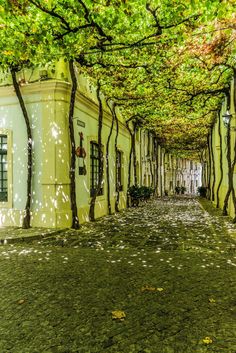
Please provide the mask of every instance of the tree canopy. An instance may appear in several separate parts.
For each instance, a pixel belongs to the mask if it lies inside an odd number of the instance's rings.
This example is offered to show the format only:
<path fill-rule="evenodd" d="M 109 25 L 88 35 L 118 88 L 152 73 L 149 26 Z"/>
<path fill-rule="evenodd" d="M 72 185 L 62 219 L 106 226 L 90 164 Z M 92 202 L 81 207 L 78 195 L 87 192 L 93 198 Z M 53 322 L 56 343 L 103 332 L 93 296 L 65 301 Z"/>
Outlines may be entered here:
<path fill-rule="evenodd" d="M 125 118 L 138 120 L 143 127 L 155 133 L 161 144 L 168 150 L 185 155 L 193 155 L 206 145 L 207 136 L 229 87 L 235 66 L 236 6 L 235 0 L 90 0 L 0 0 L 0 40 L 1 66 L 4 71 L 12 66 L 17 67 L 44 65 L 49 62 L 54 62 L 63 57 L 67 60 L 74 60 L 80 72 L 86 75 L 95 83 L 99 80 L 103 94 L 118 105 Z"/>

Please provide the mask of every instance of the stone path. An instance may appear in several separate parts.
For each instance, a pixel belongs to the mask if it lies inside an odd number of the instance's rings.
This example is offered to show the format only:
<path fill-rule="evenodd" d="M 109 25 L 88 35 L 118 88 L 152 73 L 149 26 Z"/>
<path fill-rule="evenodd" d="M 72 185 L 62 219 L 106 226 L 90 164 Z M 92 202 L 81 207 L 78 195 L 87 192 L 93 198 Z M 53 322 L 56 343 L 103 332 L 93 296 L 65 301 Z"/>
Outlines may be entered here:
<path fill-rule="evenodd" d="M 154 353 L 236 353 L 236 277 L 235 228 L 215 211 L 206 212 L 195 199 L 183 198 L 155 200 L 136 209 L 131 209 L 121 213 L 84 226 L 77 232 L 67 231 L 56 236 L 25 243 L 0 246 L 0 303 L 0 353 L 23 353 Z"/>

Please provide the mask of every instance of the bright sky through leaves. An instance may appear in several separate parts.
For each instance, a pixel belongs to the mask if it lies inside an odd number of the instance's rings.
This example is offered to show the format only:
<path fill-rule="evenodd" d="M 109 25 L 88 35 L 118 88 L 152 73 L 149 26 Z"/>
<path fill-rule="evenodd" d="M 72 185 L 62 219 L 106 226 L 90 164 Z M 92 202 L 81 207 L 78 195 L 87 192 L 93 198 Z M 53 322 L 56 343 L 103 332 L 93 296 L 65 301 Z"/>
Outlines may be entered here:
<path fill-rule="evenodd" d="M 169 150 L 184 154 L 198 151 L 205 146 L 208 133 L 223 100 L 233 74 L 235 63 L 236 7 L 235 1 L 169 0 L 99 0 L 95 1 L 85 0 L 54 1 L 38 0 L 0 0 L 0 36 L 1 68 L 6 71 L 11 65 L 19 68 L 29 66 L 43 66 L 64 57 L 74 59 L 78 67 L 78 71 L 89 77 L 95 83 L 99 78 L 104 95 L 116 102 L 126 119 L 138 120 L 140 124 L 156 133 L 160 142 Z"/>

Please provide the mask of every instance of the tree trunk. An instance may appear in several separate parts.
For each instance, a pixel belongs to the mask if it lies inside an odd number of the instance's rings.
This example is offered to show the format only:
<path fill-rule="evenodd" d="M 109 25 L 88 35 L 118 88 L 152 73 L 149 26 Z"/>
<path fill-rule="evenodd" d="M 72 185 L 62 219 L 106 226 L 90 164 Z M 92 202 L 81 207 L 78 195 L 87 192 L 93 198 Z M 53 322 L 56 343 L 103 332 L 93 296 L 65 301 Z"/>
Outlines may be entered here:
<path fill-rule="evenodd" d="M 236 196 L 235 189 L 233 183 L 233 179 L 234 171 L 236 163 L 236 140 L 235 138 L 234 149 L 234 158 L 232 166 L 232 193 L 234 208 L 234 214 L 233 223 L 236 223 Z"/>
<path fill-rule="evenodd" d="M 151 180 L 151 185 L 149 186 L 154 187 L 154 180 L 153 171 L 153 167 L 152 163 L 154 154 L 154 148 L 152 148 L 152 155 L 150 152 L 150 146 L 149 149 L 149 153 L 148 153 L 150 158 L 149 159 L 150 168 Z M 150 145 L 150 132 L 148 136 L 149 140 L 149 147 Z M 152 146 L 153 147 L 154 147 L 153 143 Z"/>
<path fill-rule="evenodd" d="M 117 175 L 118 156 L 118 150 L 117 146 L 119 131 L 119 121 L 116 112 L 116 105 L 113 105 L 112 109 L 112 113 L 114 114 L 116 125 L 116 129 L 115 144 L 115 148 L 116 160 L 115 169 Z M 118 180 L 116 174 L 116 188 L 117 196 L 115 202 L 115 211 L 118 212 L 119 212 L 119 206 L 120 192 Z"/>
<path fill-rule="evenodd" d="M 156 165 L 156 173 L 155 188 L 155 195 L 158 196 L 159 192 L 158 194 L 159 180 L 159 162 L 158 147 L 157 139 L 155 136 L 155 149 Z"/>
<path fill-rule="evenodd" d="M 210 138 L 210 134 L 208 134 L 207 140 L 208 160 L 208 173 L 207 177 L 208 177 L 207 187 L 208 193 L 207 197 L 210 201 L 211 199 L 211 149 Z"/>
<path fill-rule="evenodd" d="M 216 178 L 215 165 L 215 161 L 213 147 L 213 128 L 211 131 L 211 152 L 212 166 L 212 170 L 213 178 L 212 183 L 211 200 L 214 201 L 215 199 L 215 184 Z"/>
<path fill-rule="evenodd" d="M 99 167 L 98 180 L 98 184 L 96 189 L 91 199 L 90 204 L 89 217 L 91 221 L 95 221 L 95 205 L 97 196 L 100 189 L 101 189 L 103 177 L 103 163 L 102 142 L 102 136 L 103 116 L 103 110 L 102 101 L 100 96 L 101 90 L 101 85 L 99 79 L 98 81 L 96 94 L 97 92 L 97 97 L 99 105 L 98 126 L 98 151 Z"/>
<path fill-rule="evenodd" d="M 223 211 L 222 213 L 223 215 L 227 215 L 227 211 L 229 198 L 233 187 L 232 173 L 231 158 L 231 139 L 230 126 L 231 122 L 229 121 L 227 128 L 226 142 L 227 146 L 227 154 L 228 172 L 228 188 L 224 201 Z M 231 107 L 230 106 L 230 91 L 227 96 L 227 108 Z"/>
<path fill-rule="evenodd" d="M 107 187 L 107 196 L 108 214 L 111 215 L 112 213 L 110 196 L 110 175 L 109 170 L 110 172 L 109 157 L 109 150 L 110 140 L 112 135 L 114 124 L 114 122 L 115 118 L 113 113 L 112 112 L 112 110 L 109 105 L 107 100 L 107 104 L 112 114 L 112 119 L 110 130 L 107 141 L 106 146 L 106 169 Z"/>
<path fill-rule="evenodd" d="M 164 151 L 163 157 L 162 161 L 163 159 L 163 183 L 162 195 L 163 197 L 163 192 L 164 190 L 164 195 L 165 197 L 166 184 L 165 186 L 166 182 L 166 173 L 165 162 L 165 158 L 166 154 Z"/>
<path fill-rule="evenodd" d="M 236 140 L 235 138 L 234 147 L 234 158 L 232 166 L 232 193 L 234 208 L 234 214 L 233 223 L 236 223 L 236 198 L 235 189 L 233 184 L 233 180 L 234 170 L 236 163 Z"/>
<path fill-rule="evenodd" d="M 74 131 L 73 121 L 75 102 L 77 87 L 77 81 L 74 67 L 74 63 L 72 59 L 69 62 L 69 67 L 72 83 L 69 112 L 69 123 L 70 143 L 71 147 L 70 166 L 70 175 L 69 173 L 70 181 L 70 196 L 72 216 L 72 226 L 70 226 L 74 229 L 79 229 L 80 225 L 79 224 L 78 213 L 76 199 L 76 190 L 75 175 L 76 163 L 76 159 L 75 148 L 76 150 Z"/>
<path fill-rule="evenodd" d="M 233 183 L 234 171 L 236 163 L 236 134 L 234 131 L 234 158 L 232 168 L 232 183 Z M 234 185 L 233 185 L 232 192 L 234 208 L 234 214 L 233 223 L 236 223 L 236 197 L 235 192 Z M 236 69 L 234 69 L 234 95 L 233 97 L 234 101 L 234 108 L 236 111 Z"/>
<path fill-rule="evenodd" d="M 153 174 L 153 168 L 152 163 L 152 159 L 150 156 L 149 165 L 150 163 L 150 167 L 151 181 L 151 185 L 149 186 L 153 187 L 153 179 L 154 181 Z"/>
<path fill-rule="evenodd" d="M 220 143 L 220 178 L 219 183 L 218 185 L 216 194 L 217 200 L 216 208 L 219 208 L 220 201 L 219 192 L 223 179 L 223 159 L 222 142 L 221 124 L 221 115 L 219 111 L 218 113 L 218 131 Z"/>
<path fill-rule="evenodd" d="M 131 185 L 131 168 L 132 164 L 133 148 L 133 135 L 128 122 L 126 122 L 126 126 L 129 132 L 131 139 L 131 143 L 129 157 L 128 172 L 128 176 L 127 189 L 129 189 Z M 127 195 L 127 208 L 130 207 L 128 192 Z"/>
<path fill-rule="evenodd" d="M 133 126 L 132 142 L 133 146 L 133 164 L 134 180 L 134 185 L 136 186 L 138 185 L 137 172 L 137 161 L 136 150 L 136 146 L 135 142 L 136 132 L 137 125 L 134 121 Z"/>
<path fill-rule="evenodd" d="M 231 143 L 230 126 L 227 127 L 227 153 L 228 171 L 228 189 L 224 200 L 223 213 L 221 214 L 226 215 L 227 215 L 227 211 L 229 198 L 232 190 L 233 185 L 232 184 L 232 176 L 231 157 Z M 228 124 L 230 125 L 230 123 Z"/>
<path fill-rule="evenodd" d="M 202 186 L 206 187 L 204 186 L 206 186 L 205 179 L 205 171 L 204 160 L 204 156 L 203 151 L 201 152 L 199 157 L 202 169 L 201 170 L 201 176 Z"/>
<path fill-rule="evenodd" d="M 23 114 L 26 126 L 27 134 L 27 189 L 27 197 L 26 201 L 25 212 L 23 220 L 22 227 L 26 229 L 30 228 L 31 214 L 30 215 L 31 208 L 32 190 L 32 133 L 28 114 L 20 89 L 19 85 L 16 78 L 16 70 L 13 68 L 11 68 L 11 74 L 14 88 Z"/>
<path fill-rule="evenodd" d="M 206 185 L 205 180 L 205 168 L 203 160 L 201 163 L 202 169 L 201 174 L 202 186 L 205 186 Z"/>
<path fill-rule="evenodd" d="M 163 194 L 163 175 L 164 171 L 163 164 L 163 155 L 161 149 L 160 150 L 160 195 L 162 198 Z"/>

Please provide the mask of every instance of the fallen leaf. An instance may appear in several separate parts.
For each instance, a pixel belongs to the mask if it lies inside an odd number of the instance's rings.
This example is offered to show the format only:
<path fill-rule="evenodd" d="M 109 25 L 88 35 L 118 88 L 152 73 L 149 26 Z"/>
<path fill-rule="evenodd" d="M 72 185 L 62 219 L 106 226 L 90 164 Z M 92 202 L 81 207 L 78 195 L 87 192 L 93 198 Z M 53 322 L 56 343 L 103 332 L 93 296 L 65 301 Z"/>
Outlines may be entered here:
<path fill-rule="evenodd" d="M 156 291 L 156 288 L 155 287 L 145 286 L 146 287 L 142 287 L 141 290 L 142 292 L 147 291 Z"/>
<path fill-rule="evenodd" d="M 156 288 L 156 290 L 160 292 L 164 290 L 163 288 Z"/>
<path fill-rule="evenodd" d="M 216 300 L 213 298 L 209 298 L 209 302 L 212 303 L 216 303 Z"/>
<path fill-rule="evenodd" d="M 145 286 L 141 288 L 141 292 L 149 291 L 150 292 L 156 292 L 156 291 L 160 292 L 164 290 L 164 289 L 159 287 L 159 288 L 149 286 Z"/>
<path fill-rule="evenodd" d="M 206 337 L 202 340 L 204 344 L 212 344 L 213 342 L 213 341 L 210 337 Z"/>
<path fill-rule="evenodd" d="M 125 312 L 124 311 L 116 310 L 117 311 L 112 311 L 112 319 L 115 320 L 124 321 L 124 320 L 126 316 Z"/>
<path fill-rule="evenodd" d="M 24 304 L 25 303 L 25 299 L 20 299 L 17 303 L 20 305 Z"/>

